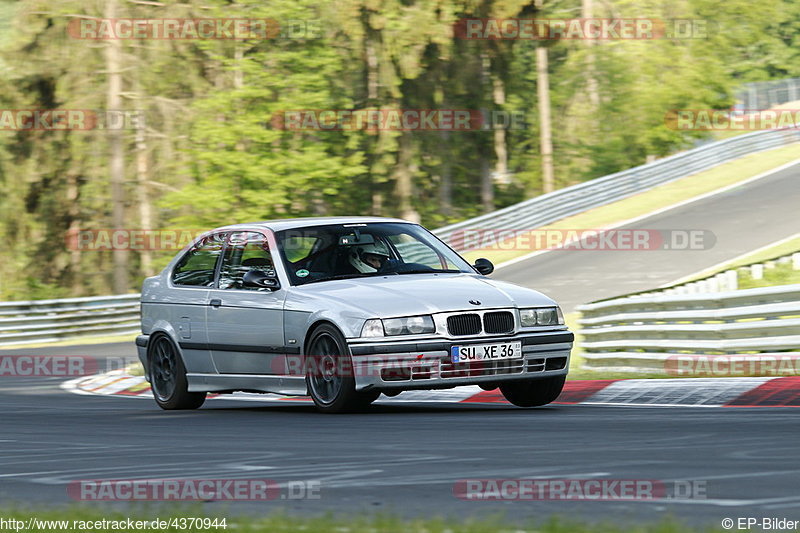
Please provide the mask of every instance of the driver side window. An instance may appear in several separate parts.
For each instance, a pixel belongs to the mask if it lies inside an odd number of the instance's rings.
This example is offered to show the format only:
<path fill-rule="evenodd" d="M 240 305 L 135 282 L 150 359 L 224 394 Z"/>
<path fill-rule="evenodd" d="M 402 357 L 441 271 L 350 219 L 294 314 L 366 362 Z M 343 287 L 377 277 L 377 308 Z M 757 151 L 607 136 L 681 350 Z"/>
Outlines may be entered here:
<path fill-rule="evenodd" d="M 260 270 L 266 272 L 271 276 L 275 277 L 275 270 L 267 239 L 263 234 L 255 232 L 238 232 L 231 234 L 229 244 L 222 261 L 219 280 L 219 289 L 256 290 L 261 290 L 260 288 L 243 286 L 243 277 L 249 270 Z"/>

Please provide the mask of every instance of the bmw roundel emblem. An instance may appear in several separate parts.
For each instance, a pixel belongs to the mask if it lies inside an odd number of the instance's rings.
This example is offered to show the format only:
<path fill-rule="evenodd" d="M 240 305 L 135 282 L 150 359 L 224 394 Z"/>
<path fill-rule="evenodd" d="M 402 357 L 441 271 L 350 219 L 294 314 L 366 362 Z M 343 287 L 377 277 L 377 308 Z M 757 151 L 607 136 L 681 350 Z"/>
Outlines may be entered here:
<path fill-rule="evenodd" d="M 469 303 L 475 305 L 481 305 L 481 302 L 477 300 L 469 300 Z"/>

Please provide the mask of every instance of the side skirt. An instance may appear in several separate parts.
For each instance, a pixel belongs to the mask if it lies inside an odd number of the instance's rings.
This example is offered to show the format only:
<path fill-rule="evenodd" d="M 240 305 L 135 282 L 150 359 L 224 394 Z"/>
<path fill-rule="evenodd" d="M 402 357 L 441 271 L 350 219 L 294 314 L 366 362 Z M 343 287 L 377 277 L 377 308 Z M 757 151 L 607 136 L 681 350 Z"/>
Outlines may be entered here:
<path fill-rule="evenodd" d="M 209 392 L 239 390 L 243 390 L 288 395 L 307 395 L 307 388 L 304 376 L 282 376 L 239 374 L 205 374 L 187 373 L 188 387 L 189 392 Z"/>

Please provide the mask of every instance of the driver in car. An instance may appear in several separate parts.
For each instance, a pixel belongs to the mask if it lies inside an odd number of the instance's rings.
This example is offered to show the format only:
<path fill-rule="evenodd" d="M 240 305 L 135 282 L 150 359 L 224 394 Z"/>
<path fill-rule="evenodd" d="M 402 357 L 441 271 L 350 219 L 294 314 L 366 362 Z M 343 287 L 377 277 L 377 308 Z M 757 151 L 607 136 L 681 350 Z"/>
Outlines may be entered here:
<path fill-rule="evenodd" d="M 373 243 L 365 245 L 353 246 L 350 252 L 349 259 L 350 264 L 360 273 L 372 273 L 384 270 L 389 267 L 391 262 L 389 259 L 390 255 L 387 248 L 381 243 Z"/>

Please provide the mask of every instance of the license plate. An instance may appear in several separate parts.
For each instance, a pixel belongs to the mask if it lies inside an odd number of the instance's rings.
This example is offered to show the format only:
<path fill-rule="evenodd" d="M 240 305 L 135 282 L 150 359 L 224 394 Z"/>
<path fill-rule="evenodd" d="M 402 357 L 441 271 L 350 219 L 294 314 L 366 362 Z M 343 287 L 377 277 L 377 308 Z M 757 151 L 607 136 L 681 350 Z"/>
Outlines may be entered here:
<path fill-rule="evenodd" d="M 509 343 L 503 343 L 480 345 L 451 346 L 451 358 L 453 363 L 487 360 L 522 358 L 522 346 L 521 342 L 513 342 Z"/>

